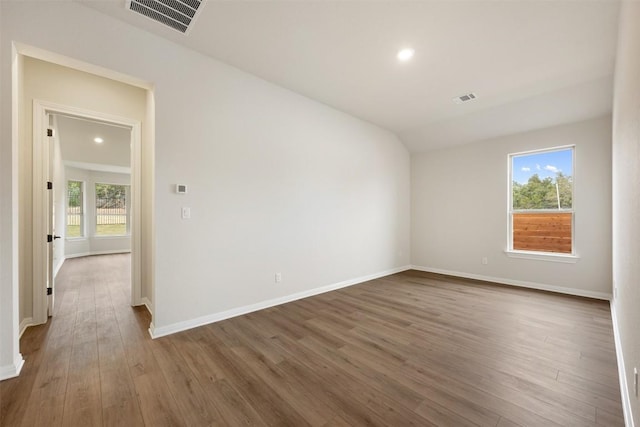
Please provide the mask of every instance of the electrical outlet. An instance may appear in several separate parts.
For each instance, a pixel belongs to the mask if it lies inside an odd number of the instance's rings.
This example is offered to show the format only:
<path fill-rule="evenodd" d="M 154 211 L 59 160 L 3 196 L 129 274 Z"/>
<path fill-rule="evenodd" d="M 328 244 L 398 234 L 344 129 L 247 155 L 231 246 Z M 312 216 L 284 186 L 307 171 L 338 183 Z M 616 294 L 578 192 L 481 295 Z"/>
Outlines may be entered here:
<path fill-rule="evenodd" d="M 488 265 L 488 258 L 486 257 L 482 257 L 481 261 L 482 265 Z"/>
<path fill-rule="evenodd" d="M 618 297 L 618 291 L 617 287 L 614 287 L 613 294 L 614 292 L 614 299 L 617 299 Z"/>
<path fill-rule="evenodd" d="M 282 281 L 282 274 L 280 273 L 275 273 L 275 282 L 277 283 L 281 283 Z"/>

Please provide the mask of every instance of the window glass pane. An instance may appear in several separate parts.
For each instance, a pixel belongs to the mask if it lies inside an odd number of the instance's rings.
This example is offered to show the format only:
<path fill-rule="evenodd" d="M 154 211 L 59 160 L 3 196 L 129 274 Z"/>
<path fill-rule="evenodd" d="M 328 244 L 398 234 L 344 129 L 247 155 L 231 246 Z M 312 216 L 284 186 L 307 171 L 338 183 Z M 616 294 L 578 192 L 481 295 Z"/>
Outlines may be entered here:
<path fill-rule="evenodd" d="M 521 212 L 515 212 L 512 214 L 513 244 L 513 249 L 517 250 L 547 252 L 558 253 L 572 253 L 572 222 L 573 214 L 570 212 L 537 212 L 533 213 Z"/>
<path fill-rule="evenodd" d="M 572 209 L 573 177 L 573 148 L 567 149 L 512 156 L 512 206 L 514 210 L 540 209 L 560 210 Z"/>
<path fill-rule="evenodd" d="M 523 154 L 515 154 L 511 156 L 511 198 L 512 202 L 511 223 L 511 246 L 513 250 L 573 254 L 573 148 L 566 148 Z"/>
<path fill-rule="evenodd" d="M 128 231 L 128 216 L 127 201 L 128 185 L 96 184 L 96 235 L 100 236 L 119 235 L 126 235 Z"/>
<path fill-rule="evenodd" d="M 70 238 L 83 236 L 83 203 L 82 182 L 76 181 L 68 181 L 67 190 L 68 193 L 67 198 L 66 232 L 66 237 Z"/>

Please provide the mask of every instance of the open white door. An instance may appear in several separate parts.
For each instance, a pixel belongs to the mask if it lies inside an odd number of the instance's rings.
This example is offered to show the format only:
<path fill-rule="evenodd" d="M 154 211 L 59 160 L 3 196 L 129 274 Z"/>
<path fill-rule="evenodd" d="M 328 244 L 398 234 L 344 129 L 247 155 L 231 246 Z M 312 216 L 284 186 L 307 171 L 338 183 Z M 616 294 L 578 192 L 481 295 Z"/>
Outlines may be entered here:
<path fill-rule="evenodd" d="M 54 263 L 56 244 L 56 240 L 60 238 L 55 232 L 55 200 L 54 193 L 55 189 L 53 185 L 55 168 L 54 155 L 53 149 L 54 143 L 53 116 L 47 112 L 45 122 L 49 124 L 43 148 L 44 152 L 46 167 L 47 194 L 48 205 L 44 212 L 48 216 L 47 237 L 46 271 L 47 279 L 46 283 L 47 291 L 47 314 L 49 317 L 53 315 L 54 303 L 54 287 L 55 282 L 54 267 Z"/>

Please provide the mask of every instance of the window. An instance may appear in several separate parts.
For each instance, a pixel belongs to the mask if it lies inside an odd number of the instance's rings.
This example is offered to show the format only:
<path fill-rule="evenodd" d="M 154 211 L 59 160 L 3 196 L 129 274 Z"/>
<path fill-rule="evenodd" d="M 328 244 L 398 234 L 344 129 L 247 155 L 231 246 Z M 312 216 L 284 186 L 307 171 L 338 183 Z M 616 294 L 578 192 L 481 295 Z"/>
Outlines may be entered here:
<path fill-rule="evenodd" d="M 67 181 L 67 204 L 66 227 L 66 238 L 76 238 L 84 236 L 84 217 L 83 194 L 83 183 L 79 181 Z"/>
<path fill-rule="evenodd" d="M 520 251 L 557 254 L 574 254 L 573 239 L 574 235 L 573 184 L 574 147 L 559 147 L 551 149 L 510 155 L 510 196 L 509 211 L 510 223 L 509 250 Z"/>
<path fill-rule="evenodd" d="M 104 184 L 98 183 L 95 185 L 96 203 L 96 236 L 118 236 L 130 234 L 130 225 L 128 208 L 129 186 L 125 185 Z"/>

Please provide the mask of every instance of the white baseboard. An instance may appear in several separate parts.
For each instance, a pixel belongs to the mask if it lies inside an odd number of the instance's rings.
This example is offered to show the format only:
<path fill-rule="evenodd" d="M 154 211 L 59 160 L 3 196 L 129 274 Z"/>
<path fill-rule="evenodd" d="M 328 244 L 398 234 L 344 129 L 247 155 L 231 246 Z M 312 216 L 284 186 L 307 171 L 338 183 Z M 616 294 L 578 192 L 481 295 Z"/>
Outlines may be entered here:
<path fill-rule="evenodd" d="M 19 329 L 19 337 L 20 339 L 28 327 L 36 325 L 33 322 L 33 317 L 29 317 L 24 319 L 20 322 Z"/>
<path fill-rule="evenodd" d="M 260 310 L 305 298 L 339 289 L 400 272 L 409 270 L 412 266 L 404 266 L 369 275 L 348 280 L 325 286 L 280 297 L 245 306 L 232 309 L 169 325 L 156 328 L 152 323 L 148 331 L 153 339 L 212 323 Z"/>
<path fill-rule="evenodd" d="M 561 287 L 553 285 L 524 281 L 501 278 L 453 271 L 427 267 L 413 265 L 412 269 L 420 271 L 428 272 L 459 277 L 485 281 L 514 286 L 554 292 L 571 295 L 591 298 L 605 300 L 611 300 L 613 294 L 609 293 Z"/>
<path fill-rule="evenodd" d="M 24 364 L 24 360 L 21 354 L 19 352 L 16 356 L 13 364 L 0 367 L 0 381 L 16 377 L 18 376 Z"/>
<path fill-rule="evenodd" d="M 82 257 L 98 255 L 107 255 L 112 254 L 127 253 L 131 253 L 131 252 L 130 248 L 126 250 L 121 250 L 99 251 L 95 251 L 79 253 L 65 255 L 65 259 L 68 259 Z"/>
<path fill-rule="evenodd" d="M 612 320 L 617 361 L 622 402 L 625 426 L 630 427 L 634 427 L 634 423 L 631 405 L 631 398 L 629 391 L 625 369 L 624 357 L 621 342 L 618 325 L 617 316 L 614 302 L 612 300 L 610 304 L 611 310 Z"/>
<path fill-rule="evenodd" d="M 144 297 L 140 299 L 141 304 L 139 305 L 143 305 L 146 306 L 147 309 L 150 314 L 153 314 L 151 301 L 146 297 Z"/>

